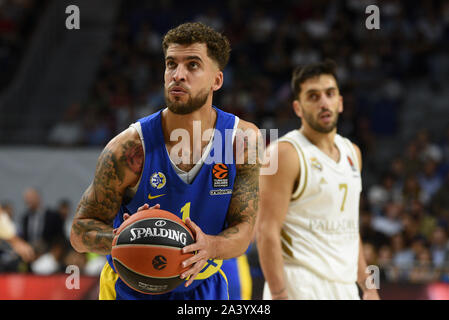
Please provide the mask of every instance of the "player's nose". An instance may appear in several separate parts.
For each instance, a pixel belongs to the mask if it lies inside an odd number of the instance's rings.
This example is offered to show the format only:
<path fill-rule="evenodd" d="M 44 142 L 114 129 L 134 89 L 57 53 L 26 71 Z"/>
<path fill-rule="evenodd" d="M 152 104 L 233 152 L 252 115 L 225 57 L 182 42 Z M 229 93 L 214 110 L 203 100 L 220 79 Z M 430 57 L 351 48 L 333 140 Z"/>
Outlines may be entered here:
<path fill-rule="evenodd" d="M 320 96 L 320 100 L 319 98 L 318 104 L 320 111 L 323 111 L 325 109 L 330 109 L 331 102 L 330 99 L 323 94 L 321 95 Z"/>
<path fill-rule="evenodd" d="M 186 79 L 187 71 L 185 67 L 181 64 L 178 64 L 178 65 L 174 71 L 173 73 L 172 80 L 174 80 L 176 82 L 185 81 Z"/>

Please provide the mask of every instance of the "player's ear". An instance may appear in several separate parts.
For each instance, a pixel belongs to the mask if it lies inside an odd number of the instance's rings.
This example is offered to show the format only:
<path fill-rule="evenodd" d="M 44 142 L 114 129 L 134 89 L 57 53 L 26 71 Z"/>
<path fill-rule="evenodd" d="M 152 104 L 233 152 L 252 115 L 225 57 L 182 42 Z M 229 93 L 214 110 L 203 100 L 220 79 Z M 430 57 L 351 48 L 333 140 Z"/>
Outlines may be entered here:
<path fill-rule="evenodd" d="M 223 83 L 223 73 L 222 71 L 218 71 L 215 77 L 213 86 L 212 87 L 213 91 L 217 91 L 218 90 L 222 87 Z"/>
<path fill-rule="evenodd" d="M 298 117 L 302 118 L 302 109 L 300 103 L 300 101 L 296 99 L 295 99 L 292 104 L 293 108 L 293 109 L 295 113 Z"/>

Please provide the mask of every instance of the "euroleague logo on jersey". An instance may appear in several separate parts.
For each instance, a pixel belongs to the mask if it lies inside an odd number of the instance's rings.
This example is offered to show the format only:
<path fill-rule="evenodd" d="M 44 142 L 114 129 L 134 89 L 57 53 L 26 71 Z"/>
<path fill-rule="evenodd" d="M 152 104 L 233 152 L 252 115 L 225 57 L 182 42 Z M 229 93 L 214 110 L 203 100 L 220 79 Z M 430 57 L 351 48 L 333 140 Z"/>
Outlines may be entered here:
<path fill-rule="evenodd" d="M 355 167 L 353 162 L 351 158 L 348 156 L 347 157 L 347 158 L 352 170 L 355 172 L 357 171 L 356 167 Z"/>
<path fill-rule="evenodd" d="M 216 188 L 228 187 L 229 185 L 229 178 L 228 180 L 229 173 L 229 169 L 227 165 L 222 163 L 218 163 L 213 166 L 212 171 L 213 187 Z"/>

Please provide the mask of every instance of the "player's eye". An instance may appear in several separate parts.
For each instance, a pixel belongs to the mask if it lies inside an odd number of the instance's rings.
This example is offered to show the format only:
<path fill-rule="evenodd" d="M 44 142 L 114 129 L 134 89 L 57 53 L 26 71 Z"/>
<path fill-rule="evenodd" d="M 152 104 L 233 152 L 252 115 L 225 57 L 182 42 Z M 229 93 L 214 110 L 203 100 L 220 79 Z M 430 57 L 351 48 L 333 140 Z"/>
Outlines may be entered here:
<path fill-rule="evenodd" d="M 167 61 L 166 63 L 166 67 L 171 69 L 175 67 L 177 65 L 172 61 Z"/>
<path fill-rule="evenodd" d="M 329 97 L 333 97 L 335 94 L 335 90 L 331 90 L 327 92 L 327 96 Z"/>
<path fill-rule="evenodd" d="M 196 62 L 193 61 L 189 63 L 189 67 L 192 69 L 197 69 L 199 66 L 200 65 Z"/>
<path fill-rule="evenodd" d="M 309 97 L 310 100 L 314 101 L 318 100 L 319 96 L 318 94 L 314 93 L 312 94 L 310 94 Z"/>

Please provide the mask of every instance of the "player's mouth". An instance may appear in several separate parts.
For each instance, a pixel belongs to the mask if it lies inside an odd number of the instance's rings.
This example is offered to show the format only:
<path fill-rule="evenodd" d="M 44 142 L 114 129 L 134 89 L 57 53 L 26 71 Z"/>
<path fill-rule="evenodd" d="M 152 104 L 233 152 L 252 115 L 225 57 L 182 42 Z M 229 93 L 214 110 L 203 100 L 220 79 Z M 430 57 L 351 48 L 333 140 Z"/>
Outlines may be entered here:
<path fill-rule="evenodd" d="M 325 123 L 326 124 L 328 124 L 332 122 L 332 112 L 328 111 L 324 111 L 319 114 L 319 119 Z"/>
<path fill-rule="evenodd" d="M 169 93 L 174 96 L 181 96 L 189 93 L 188 92 L 185 88 L 184 88 L 180 86 L 174 86 L 169 89 Z"/>

